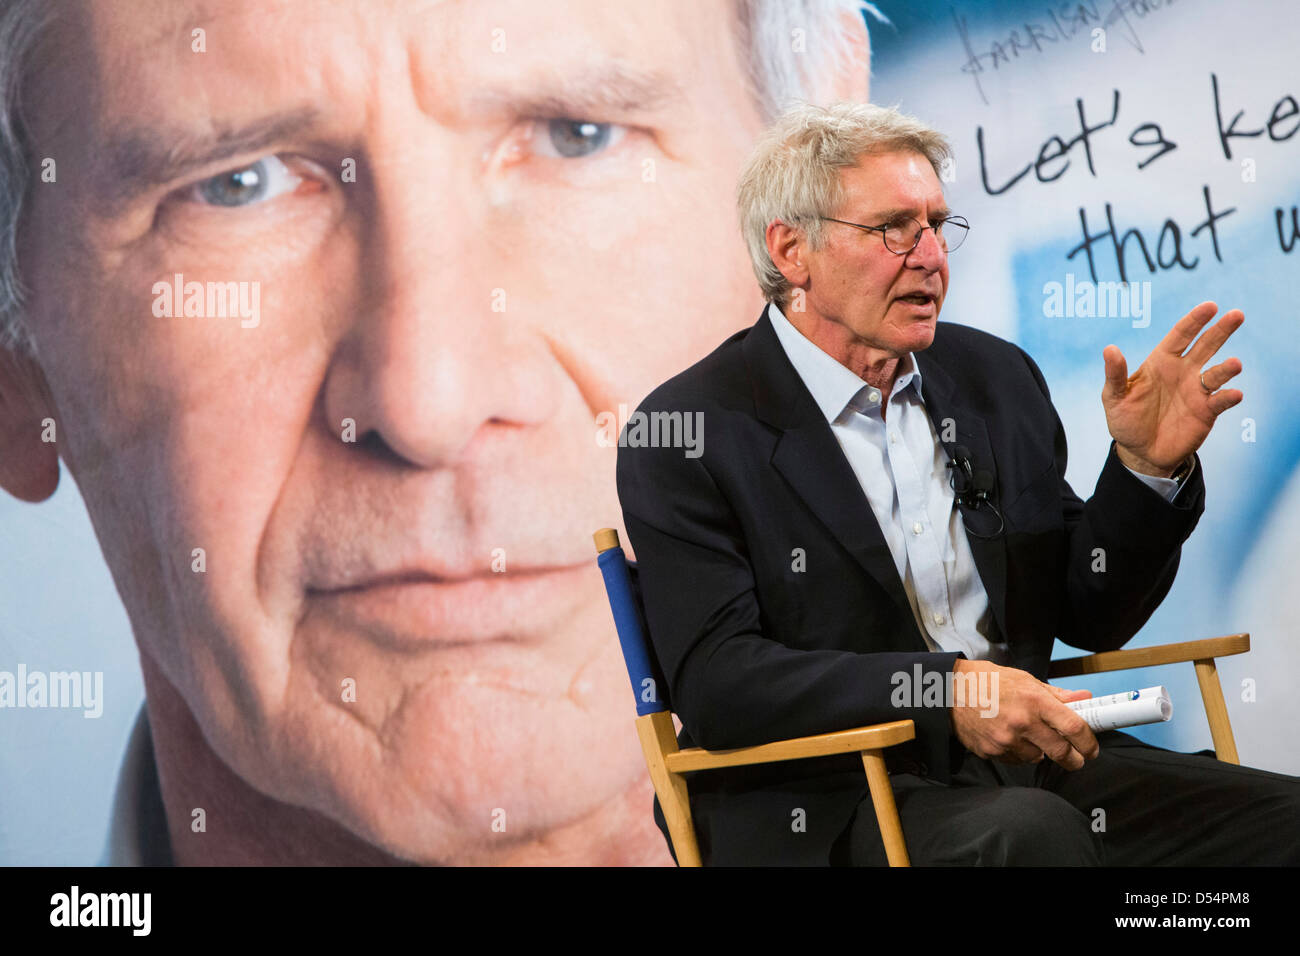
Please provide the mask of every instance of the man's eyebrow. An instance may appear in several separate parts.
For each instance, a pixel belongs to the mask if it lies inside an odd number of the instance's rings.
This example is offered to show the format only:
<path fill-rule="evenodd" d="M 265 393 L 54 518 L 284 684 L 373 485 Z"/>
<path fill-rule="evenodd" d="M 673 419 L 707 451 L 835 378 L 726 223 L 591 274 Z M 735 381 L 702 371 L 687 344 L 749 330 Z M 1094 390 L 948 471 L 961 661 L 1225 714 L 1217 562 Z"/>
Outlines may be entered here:
<path fill-rule="evenodd" d="M 101 181 L 96 195 L 111 206 L 120 206 L 149 189 L 175 181 L 189 172 L 235 156 L 258 152 L 304 131 L 318 122 L 320 115 L 316 108 L 304 107 L 272 114 L 238 126 L 219 126 L 202 132 L 156 127 L 129 127 L 111 132 L 101 150 L 101 157 L 97 165 Z"/>
<path fill-rule="evenodd" d="M 174 181 L 188 172 L 234 156 L 257 152 L 307 129 L 321 118 L 318 110 L 307 107 L 273 114 L 240 126 L 227 126 L 203 133 L 147 127 L 128 128 L 111 133 L 103 147 L 99 164 L 103 179 L 98 194 L 109 206 L 120 206 L 149 189 Z M 545 116 L 584 119 L 608 115 L 661 110 L 685 101 L 685 90 L 678 81 L 662 71 L 643 71 L 612 62 L 571 76 L 547 78 L 535 83 L 515 79 L 498 87 L 479 90 L 469 96 L 469 108 L 475 112 L 508 112 L 518 116 Z"/>
<path fill-rule="evenodd" d="M 910 215 L 911 213 L 905 210 L 898 208 L 891 208 L 876 212 L 863 220 L 864 223 L 884 223 L 891 222 L 905 215 Z"/>
<path fill-rule="evenodd" d="M 591 67 L 575 75 L 551 75 L 532 82 L 513 80 L 508 84 L 476 90 L 467 99 L 467 106 L 472 113 L 511 113 L 517 116 L 594 119 L 607 115 L 663 110 L 686 101 L 685 91 L 679 81 L 663 71 L 646 71 L 615 62 Z"/>
<path fill-rule="evenodd" d="M 874 214 L 868 219 L 864 219 L 863 223 L 889 223 L 903 217 L 916 218 L 917 210 L 913 207 L 887 209 Z M 950 209 L 945 205 L 931 212 L 931 219 L 942 219 L 950 217 L 952 214 Z"/>

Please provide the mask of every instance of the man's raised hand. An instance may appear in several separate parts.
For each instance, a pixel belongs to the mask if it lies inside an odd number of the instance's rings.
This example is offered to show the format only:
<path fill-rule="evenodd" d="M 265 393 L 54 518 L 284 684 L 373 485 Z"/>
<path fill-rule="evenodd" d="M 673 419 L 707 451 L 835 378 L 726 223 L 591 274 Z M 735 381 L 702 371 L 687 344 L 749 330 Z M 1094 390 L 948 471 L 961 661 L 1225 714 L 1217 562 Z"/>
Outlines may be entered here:
<path fill-rule="evenodd" d="M 1242 401 L 1244 393 L 1235 389 L 1218 390 L 1242 370 L 1242 363 L 1235 356 L 1201 371 L 1232 333 L 1244 323 L 1244 314 L 1237 308 L 1228 312 L 1196 338 L 1218 311 L 1214 302 L 1203 302 L 1178 321 L 1132 376 L 1128 376 L 1126 360 L 1117 346 L 1109 344 L 1103 351 L 1105 378 L 1102 400 L 1110 433 L 1115 440 L 1117 454 L 1126 466 L 1141 473 L 1166 477 L 1202 445 L 1218 415 Z"/>

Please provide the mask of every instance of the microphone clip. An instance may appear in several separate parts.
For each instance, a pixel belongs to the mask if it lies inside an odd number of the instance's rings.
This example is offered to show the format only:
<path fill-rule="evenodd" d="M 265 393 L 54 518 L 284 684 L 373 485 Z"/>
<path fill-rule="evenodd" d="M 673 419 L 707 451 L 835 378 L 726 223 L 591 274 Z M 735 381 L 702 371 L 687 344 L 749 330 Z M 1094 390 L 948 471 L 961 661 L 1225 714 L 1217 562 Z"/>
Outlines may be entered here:
<path fill-rule="evenodd" d="M 984 505 L 998 518 L 999 527 L 991 534 L 983 534 L 971 528 L 969 522 L 965 522 L 968 532 L 977 538 L 992 539 L 1003 533 L 1005 524 L 1002 514 L 990 498 L 995 484 L 992 473 L 985 469 L 975 469 L 968 447 L 962 445 L 952 445 L 949 450 L 950 461 L 945 466 L 951 470 L 949 478 L 957 506 L 977 511 Z"/>

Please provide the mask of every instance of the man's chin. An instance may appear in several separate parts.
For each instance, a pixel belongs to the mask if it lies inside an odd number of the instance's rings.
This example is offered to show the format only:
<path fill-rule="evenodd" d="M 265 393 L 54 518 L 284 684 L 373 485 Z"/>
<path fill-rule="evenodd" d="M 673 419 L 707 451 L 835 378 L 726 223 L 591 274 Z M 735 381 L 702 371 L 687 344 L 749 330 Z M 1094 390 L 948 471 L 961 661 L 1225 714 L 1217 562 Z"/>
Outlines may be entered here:
<path fill-rule="evenodd" d="M 909 332 L 910 345 L 908 351 L 917 352 L 928 348 L 933 344 L 937 323 L 937 314 L 927 319 L 917 319 Z"/>
<path fill-rule="evenodd" d="M 554 811 L 571 803 L 572 795 L 549 793 L 539 795 L 551 804 L 538 806 L 536 794 L 523 787 L 511 792 L 510 782 L 494 787 L 482 785 L 493 768 L 488 764 L 453 770 L 458 761 L 446 759 L 446 755 L 427 750 L 421 760 L 408 753 L 390 763 L 355 770 L 360 779 L 340 780 L 339 770 L 318 777 L 310 787 L 312 802 L 326 804 L 319 810 L 358 839 L 402 861 L 422 865 L 464 864 L 468 865 L 497 863 L 500 856 L 562 824 L 567 815 L 554 819 Z"/>
<path fill-rule="evenodd" d="M 299 747 L 285 758 L 297 764 L 298 778 L 293 802 L 316 806 L 361 839 L 400 859 L 421 864 L 487 864 L 501 861 L 548 834 L 598 810 L 625 789 L 641 768 L 623 748 L 611 748 L 592 733 L 601 723 L 574 712 L 569 702 L 518 699 L 516 690 L 489 684 L 465 686 L 449 683 L 404 694 L 405 706 L 392 708 L 390 719 L 378 734 L 355 721 L 329 722 L 323 727 L 301 728 L 296 740 L 314 739 L 317 745 Z M 592 765 L 573 759 L 579 755 L 602 754 Z M 537 725 L 551 728 L 555 739 L 537 736 Z"/>

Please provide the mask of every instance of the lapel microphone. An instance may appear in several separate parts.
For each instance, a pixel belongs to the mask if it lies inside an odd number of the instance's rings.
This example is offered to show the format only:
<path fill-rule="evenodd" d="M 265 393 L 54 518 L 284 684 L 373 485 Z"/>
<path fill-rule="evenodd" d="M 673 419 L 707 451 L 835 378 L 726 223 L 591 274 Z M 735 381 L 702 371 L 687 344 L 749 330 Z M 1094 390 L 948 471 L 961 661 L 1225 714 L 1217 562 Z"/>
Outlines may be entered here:
<path fill-rule="evenodd" d="M 949 479 L 958 504 L 964 506 L 974 506 L 981 497 L 977 489 L 976 476 L 968 447 L 957 444 L 949 447 L 950 459 L 946 466 L 951 472 Z M 989 475 L 985 470 L 978 473 L 982 479 Z M 989 487 L 984 489 L 983 499 L 987 499 Z"/>
<path fill-rule="evenodd" d="M 1005 525 L 1001 512 L 992 501 L 990 496 L 994 489 L 994 481 L 992 473 L 986 469 L 975 470 L 968 447 L 955 443 L 949 448 L 950 460 L 945 467 L 951 470 L 949 480 L 958 506 L 976 511 L 982 506 L 986 506 L 998 518 L 999 528 L 991 534 L 983 534 L 974 530 L 966 522 L 968 534 L 985 539 L 995 538 L 1003 532 Z"/>

